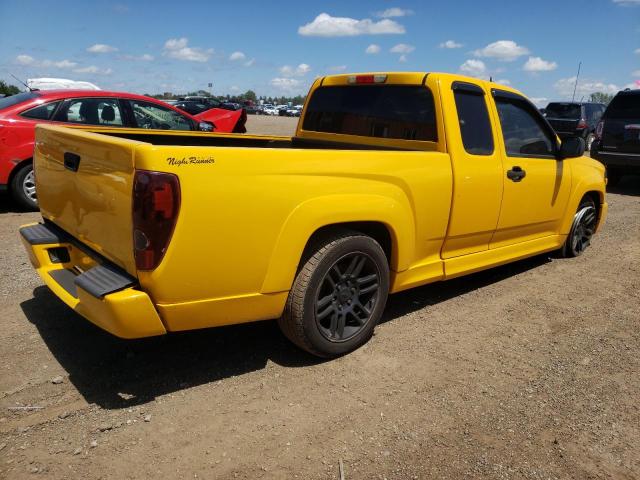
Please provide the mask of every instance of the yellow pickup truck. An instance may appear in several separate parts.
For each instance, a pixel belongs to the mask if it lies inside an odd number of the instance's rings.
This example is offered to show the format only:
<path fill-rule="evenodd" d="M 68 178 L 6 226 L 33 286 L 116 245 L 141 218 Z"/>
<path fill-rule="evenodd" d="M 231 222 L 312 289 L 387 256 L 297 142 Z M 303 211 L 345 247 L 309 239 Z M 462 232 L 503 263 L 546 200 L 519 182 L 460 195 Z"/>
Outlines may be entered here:
<path fill-rule="evenodd" d="M 325 76 L 314 81 L 294 137 L 284 137 L 98 128 L 80 129 L 39 125 L 34 155 L 38 197 L 44 222 L 19 229 L 33 265 L 50 289 L 74 310 L 108 332 L 128 339 L 186 330 L 277 318 L 284 334 L 302 349 L 323 357 L 338 357 L 368 341 L 382 314 L 389 293 L 474 272 L 544 252 L 557 251 L 566 258 L 582 254 L 606 216 L 605 171 L 601 164 L 585 156 L 583 139 L 559 139 L 531 102 L 513 88 L 452 74 L 404 72 Z"/>

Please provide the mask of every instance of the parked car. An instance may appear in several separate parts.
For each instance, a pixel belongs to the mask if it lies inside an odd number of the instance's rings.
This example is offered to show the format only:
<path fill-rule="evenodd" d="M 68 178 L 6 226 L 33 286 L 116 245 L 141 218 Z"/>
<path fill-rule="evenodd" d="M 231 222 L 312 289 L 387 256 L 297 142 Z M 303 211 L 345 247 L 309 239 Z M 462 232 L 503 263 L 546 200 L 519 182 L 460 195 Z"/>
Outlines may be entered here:
<path fill-rule="evenodd" d="M 289 106 L 287 105 L 279 105 L 275 108 L 278 110 L 278 115 L 281 116 L 286 116 L 286 113 L 289 108 Z"/>
<path fill-rule="evenodd" d="M 300 117 L 302 111 L 302 107 L 301 105 L 297 105 L 292 107 L 291 107 L 286 110 L 285 115 L 291 117 Z"/>
<path fill-rule="evenodd" d="M 263 114 L 270 115 L 275 115 L 275 116 L 279 115 L 279 110 L 274 106 L 265 106 L 263 109 Z"/>
<path fill-rule="evenodd" d="M 640 174 L 640 89 L 622 91 L 617 94 L 608 106 L 596 130 L 596 139 L 593 144 L 591 156 L 604 164 L 607 168 L 608 181 L 609 185 L 615 185 L 624 174 Z"/>
<path fill-rule="evenodd" d="M 592 142 L 595 138 L 595 129 L 606 107 L 604 104 L 587 102 L 553 102 L 548 104 L 545 110 L 545 116 L 548 121 L 561 138 L 569 136 L 575 136 L 583 138 L 585 140 L 587 152 L 591 149 Z"/>
<path fill-rule="evenodd" d="M 233 112 L 223 109 L 211 109 L 196 115 L 191 115 L 161 101 L 145 96 L 100 90 L 51 90 L 47 91 L 30 91 L 0 99 L 0 185 L 0 190 L 8 190 L 18 204 L 24 208 L 37 209 L 37 199 L 32 164 L 35 125 L 41 123 L 67 123 L 75 125 L 83 124 L 150 129 L 229 132 L 245 132 L 246 117 L 240 112 Z"/>
<path fill-rule="evenodd" d="M 438 73 L 378 73 L 362 75 L 339 75 L 316 79 L 294 137 L 172 135 L 162 132 L 104 130 L 98 133 L 46 125 L 38 125 L 35 160 L 43 223 L 22 227 L 20 233 L 32 264 L 50 289 L 75 311 L 114 335 L 130 338 L 276 318 L 284 334 L 298 346 L 320 357 L 337 357 L 367 343 L 383 313 L 388 294 L 432 282 L 444 280 L 554 250 L 569 258 L 583 253 L 606 216 L 604 165 L 584 155 L 584 140 L 566 137 L 562 143 L 532 103 L 512 88 L 474 78 Z"/>
<path fill-rule="evenodd" d="M 256 105 L 254 104 L 252 105 L 246 105 L 244 108 L 247 114 L 253 114 L 258 115 L 262 114 L 262 109 L 264 108 L 260 105 Z"/>

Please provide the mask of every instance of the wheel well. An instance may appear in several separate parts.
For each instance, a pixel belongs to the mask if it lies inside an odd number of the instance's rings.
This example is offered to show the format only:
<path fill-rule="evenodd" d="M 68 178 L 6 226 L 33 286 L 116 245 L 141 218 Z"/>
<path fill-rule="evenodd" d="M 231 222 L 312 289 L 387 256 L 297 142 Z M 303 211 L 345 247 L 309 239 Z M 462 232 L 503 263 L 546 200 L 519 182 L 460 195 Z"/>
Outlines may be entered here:
<path fill-rule="evenodd" d="M 28 158 L 28 159 L 23 160 L 17 164 L 15 166 L 11 171 L 7 182 L 8 188 L 11 189 L 11 184 L 12 186 L 13 179 L 18 172 L 28 164 L 32 164 L 33 163 L 33 159 L 32 158 Z"/>
<path fill-rule="evenodd" d="M 590 191 L 586 193 L 585 193 L 582 198 L 580 202 L 581 204 L 584 199 L 590 198 L 595 204 L 598 219 L 599 221 L 600 217 L 601 204 L 603 200 L 601 196 L 601 193 L 597 191 Z"/>
<path fill-rule="evenodd" d="M 314 251 L 317 249 L 319 244 L 325 241 L 329 237 L 347 231 L 356 232 L 371 237 L 379 243 L 383 250 L 389 264 L 391 264 L 393 249 L 393 244 L 391 234 L 387 227 L 382 222 L 368 221 L 361 222 L 350 222 L 328 225 L 320 228 L 313 233 L 306 243 L 298 268 L 305 264 L 308 259 L 312 256 Z"/>

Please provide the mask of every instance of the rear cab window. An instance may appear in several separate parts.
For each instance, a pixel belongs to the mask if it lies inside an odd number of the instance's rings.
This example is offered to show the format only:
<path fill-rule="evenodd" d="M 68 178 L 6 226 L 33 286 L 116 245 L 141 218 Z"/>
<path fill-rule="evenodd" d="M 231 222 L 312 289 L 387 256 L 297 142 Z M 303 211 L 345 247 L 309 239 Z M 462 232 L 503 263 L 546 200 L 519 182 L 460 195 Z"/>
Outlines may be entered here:
<path fill-rule="evenodd" d="M 302 130 L 312 132 L 348 135 L 373 138 L 437 142 L 438 139 L 434 99 L 430 89 L 423 85 L 373 85 L 347 85 L 321 86 L 314 91 L 306 108 Z"/>
<path fill-rule="evenodd" d="M 622 92 L 616 95 L 609 105 L 605 113 L 605 117 L 608 119 L 622 119 L 627 120 L 640 121 L 640 89 L 632 92 Z"/>

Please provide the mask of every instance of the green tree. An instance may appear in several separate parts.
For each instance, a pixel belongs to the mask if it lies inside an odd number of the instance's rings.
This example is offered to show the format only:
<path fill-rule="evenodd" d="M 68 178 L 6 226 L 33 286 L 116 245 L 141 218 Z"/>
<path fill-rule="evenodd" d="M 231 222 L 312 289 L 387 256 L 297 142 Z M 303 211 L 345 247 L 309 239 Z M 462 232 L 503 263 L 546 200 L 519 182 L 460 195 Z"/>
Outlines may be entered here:
<path fill-rule="evenodd" d="M 0 80 L 0 94 L 4 94 L 5 96 L 14 95 L 20 92 L 19 88 L 13 85 L 10 85 Z"/>
<path fill-rule="evenodd" d="M 599 103 L 609 104 L 615 95 L 601 92 L 595 92 L 590 95 L 590 101 L 594 102 Z"/>
<path fill-rule="evenodd" d="M 258 101 L 257 100 L 257 97 L 255 92 L 251 90 L 247 90 L 242 96 L 245 100 L 250 100 L 254 102 Z"/>

